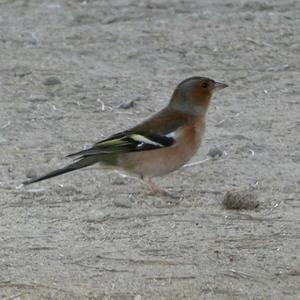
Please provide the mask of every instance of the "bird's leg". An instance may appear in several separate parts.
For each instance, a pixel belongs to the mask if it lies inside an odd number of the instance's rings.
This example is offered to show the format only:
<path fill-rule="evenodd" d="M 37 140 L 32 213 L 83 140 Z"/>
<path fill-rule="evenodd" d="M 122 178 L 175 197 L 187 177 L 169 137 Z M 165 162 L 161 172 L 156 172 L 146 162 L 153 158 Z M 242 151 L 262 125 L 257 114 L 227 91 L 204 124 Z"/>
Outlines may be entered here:
<path fill-rule="evenodd" d="M 179 197 L 176 196 L 163 189 L 154 183 L 150 178 L 146 178 L 142 175 L 138 176 L 140 177 L 135 176 L 131 176 L 118 172 L 117 173 L 123 178 L 127 178 L 132 180 L 136 180 L 147 186 L 150 190 L 150 195 L 157 195 L 159 196 L 169 204 L 179 204 L 174 200 L 178 200 Z M 172 198 L 173 200 L 173 201 L 171 200 Z"/>
<path fill-rule="evenodd" d="M 168 198 L 167 201 L 168 203 L 172 202 L 174 204 L 176 203 L 173 201 L 170 201 L 170 197 L 172 199 L 174 200 L 179 198 L 174 195 L 173 195 L 164 189 L 163 189 L 157 185 L 149 178 L 146 181 L 142 176 L 141 178 L 146 185 L 150 188 L 151 192 L 150 194 L 154 195 L 158 195 L 158 196 L 162 197 L 162 199 L 166 200 L 167 197 Z"/>

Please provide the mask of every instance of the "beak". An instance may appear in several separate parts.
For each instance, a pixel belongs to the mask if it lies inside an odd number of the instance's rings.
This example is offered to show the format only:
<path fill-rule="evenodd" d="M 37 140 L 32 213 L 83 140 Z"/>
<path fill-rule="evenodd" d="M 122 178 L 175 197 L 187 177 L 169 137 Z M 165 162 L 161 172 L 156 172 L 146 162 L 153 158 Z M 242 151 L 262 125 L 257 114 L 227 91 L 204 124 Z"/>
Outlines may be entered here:
<path fill-rule="evenodd" d="M 227 87 L 228 87 L 228 85 L 224 83 L 220 82 L 215 82 L 214 85 L 214 91 L 222 90 L 223 89 Z"/>

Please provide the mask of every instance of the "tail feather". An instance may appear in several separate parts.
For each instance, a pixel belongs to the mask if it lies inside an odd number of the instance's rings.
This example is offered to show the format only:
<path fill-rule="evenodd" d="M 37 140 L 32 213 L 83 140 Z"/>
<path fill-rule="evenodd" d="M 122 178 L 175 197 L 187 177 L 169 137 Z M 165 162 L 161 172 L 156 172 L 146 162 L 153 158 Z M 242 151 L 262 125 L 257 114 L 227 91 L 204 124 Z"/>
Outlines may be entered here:
<path fill-rule="evenodd" d="M 54 177 L 73 171 L 89 166 L 99 161 L 100 160 L 96 157 L 89 157 L 85 158 L 82 158 L 77 161 L 62 168 L 58 169 L 39 177 L 28 180 L 23 182 L 23 185 L 28 185 L 37 182 L 41 181 Z"/>

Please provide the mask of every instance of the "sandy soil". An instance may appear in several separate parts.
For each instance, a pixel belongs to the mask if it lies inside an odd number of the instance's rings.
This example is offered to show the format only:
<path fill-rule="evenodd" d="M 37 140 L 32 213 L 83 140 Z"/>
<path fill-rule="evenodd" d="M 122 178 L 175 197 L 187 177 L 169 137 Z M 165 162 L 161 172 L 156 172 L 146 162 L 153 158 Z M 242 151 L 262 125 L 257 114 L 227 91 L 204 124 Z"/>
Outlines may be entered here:
<path fill-rule="evenodd" d="M 215 0 L 173 1 L 120 0 L 116 1 L 0 0 L 0 263 L 0 299 L 300 299 L 300 225 L 299 216 L 300 140 L 299 105 L 300 83 L 300 2 L 296 0 L 276 1 Z M 178 82 L 193 75 L 203 75 L 225 81 L 231 86 L 215 97 L 208 116 L 208 129 L 203 146 L 194 161 L 206 160 L 209 149 L 216 147 L 224 151 L 222 157 L 183 169 L 158 180 L 161 185 L 182 197 L 177 207 L 165 207 L 159 198 L 145 195 L 146 189 L 136 181 L 122 178 L 116 173 L 94 168 L 67 175 L 26 188 L 17 188 L 26 177 L 45 172 L 67 163 L 64 156 L 121 129 L 129 127 L 165 105 Z M 253 210 L 227 210 L 222 205 L 224 194 L 231 189 L 255 194 L 259 207 Z M 119 106 L 133 100 L 133 106 L 126 109 Z"/>

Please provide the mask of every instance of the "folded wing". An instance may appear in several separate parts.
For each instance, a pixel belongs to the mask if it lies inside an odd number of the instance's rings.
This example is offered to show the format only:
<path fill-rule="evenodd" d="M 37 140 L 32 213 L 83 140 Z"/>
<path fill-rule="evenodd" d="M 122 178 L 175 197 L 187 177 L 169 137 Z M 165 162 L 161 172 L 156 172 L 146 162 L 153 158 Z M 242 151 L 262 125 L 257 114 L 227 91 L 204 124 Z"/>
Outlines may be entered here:
<path fill-rule="evenodd" d="M 136 132 L 127 131 L 125 132 L 119 133 L 112 136 L 95 144 L 91 148 L 77 152 L 67 156 L 70 157 L 78 156 L 81 158 L 97 155 L 106 154 L 115 154 L 131 152 L 152 150 L 172 146 L 175 142 L 174 136 L 166 135 L 162 135 L 150 133 Z"/>

